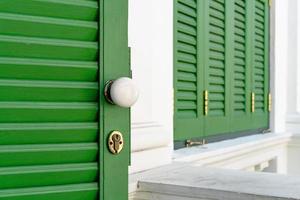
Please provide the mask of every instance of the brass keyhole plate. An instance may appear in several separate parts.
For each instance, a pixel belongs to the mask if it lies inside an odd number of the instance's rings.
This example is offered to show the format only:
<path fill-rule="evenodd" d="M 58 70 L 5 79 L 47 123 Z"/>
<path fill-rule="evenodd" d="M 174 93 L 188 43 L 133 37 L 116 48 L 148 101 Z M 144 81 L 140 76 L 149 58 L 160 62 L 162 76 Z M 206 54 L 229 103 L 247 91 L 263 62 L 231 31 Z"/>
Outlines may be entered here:
<path fill-rule="evenodd" d="M 121 132 L 117 131 L 113 131 L 110 135 L 108 139 L 108 146 L 111 153 L 117 155 L 115 154 L 119 154 L 122 151 L 124 144 L 123 136 Z"/>

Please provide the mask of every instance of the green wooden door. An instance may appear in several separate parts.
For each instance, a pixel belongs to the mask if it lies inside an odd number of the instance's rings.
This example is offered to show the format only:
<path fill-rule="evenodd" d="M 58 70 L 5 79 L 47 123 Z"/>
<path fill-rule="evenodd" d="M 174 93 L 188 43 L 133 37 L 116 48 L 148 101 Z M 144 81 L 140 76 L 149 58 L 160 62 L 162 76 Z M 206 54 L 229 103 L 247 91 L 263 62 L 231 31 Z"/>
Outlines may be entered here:
<path fill-rule="evenodd" d="M 127 0 L 103 0 L 97 1 L 75 0 L 56 1 L 50 0 L 1 0 L 0 5 L 0 159 L 0 200 L 36 200 L 47 199 L 64 200 L 68 199 L 81 200 L 106 200 L 127 199 L 129 151 L 129 110 L 110 105 L 104 100 L 103 93 L 104 83 L 108 80 L 129 75 L 128 51 L 127 46 Z M 125 137 L 125 148 L 121 154 L 117 156 L 110 154 L 106 145 L 108 134 L 115 129 L 121 131 Z"/>
<path fill-rule="evenodd" d="M 223 138 L 230 134 L 232 136 L 256 131 L 268 128 L 269 120 L 268 100 L 269 90 L 269 5 L 267 0 L 175 0 L 174 22 L 174 66 L 175 112 L 174 116 L 175 140 L 189 140 L 195 138 Z"/>

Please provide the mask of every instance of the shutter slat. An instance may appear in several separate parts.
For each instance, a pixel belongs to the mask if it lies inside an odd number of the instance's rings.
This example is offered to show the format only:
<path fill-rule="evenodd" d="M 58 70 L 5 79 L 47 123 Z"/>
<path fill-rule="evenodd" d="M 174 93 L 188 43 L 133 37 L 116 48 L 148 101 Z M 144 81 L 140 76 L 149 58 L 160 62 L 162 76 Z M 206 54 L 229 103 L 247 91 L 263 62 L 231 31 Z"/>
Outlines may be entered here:
<path fill-rule="evenodd" d="M 67 143 L 78 143 L 82 142 L 85 143 L 92 142 L 96 141 L 98 133 L 98 123 L 94 122 L 88 123 L 76 123 L 72 122 L 72 123 L 14 123 L 0 123 L 0 145 L 5 145 L 28 144 L 44 144 Z"/>
<path fill-rule="evenodd" d="M 17 189 L 13 189 L 1 190 L 0 193 L 0 198 L 2 198 L 8 200 L 39 200 L 43 198 L 46 199 L 65 200 L 71 197 L 77 196 L 76 197 L 76 198 L 81 199 L 96 199 L 98 195 L 98 185 L 95 183 L 84 183 L 86 184 L 68 185 L 56 186 L 38 187 Z"/>
<path fill-rule="evenodd" d="M 53 185 L 74 184 L 86 182 L 93 182 L 97 181 L 98 168 L 97 163 L 88 163 L 86 164 L 71 164 L 38 166 L 22 167 L 17 167 L 1 168 L 0 173 L 2 184 L 0 185 L 0 189 L 6 189 L 18 187 L 29 187 L 44 186 Z"/>

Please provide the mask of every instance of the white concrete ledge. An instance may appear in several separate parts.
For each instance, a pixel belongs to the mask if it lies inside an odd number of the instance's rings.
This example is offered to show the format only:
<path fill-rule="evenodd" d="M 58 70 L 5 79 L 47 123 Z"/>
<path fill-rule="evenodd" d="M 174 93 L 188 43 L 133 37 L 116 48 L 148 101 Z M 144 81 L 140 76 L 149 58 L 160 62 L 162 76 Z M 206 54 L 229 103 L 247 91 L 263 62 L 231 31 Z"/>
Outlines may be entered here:
<path fill-rule="evenodd" d="M 179 164 L 174 163 L 174 164 L 149 171 L 142 174 L 138 174 L 130 178 L 135 179 L 139 179 L 137 192 L 131 195 L 131 200 L 194 200 L 199 199 L 220 200 L 247 200 L 251 199 L 260 200 L 285 200 L 300 199 L 300 177 L 263 173 L 248 172 L 233 170 L 228 170 L 212 168 L 204 168 L 190 164 Z"/>
<path fill-rule="evenodd" d="M 234 154 L 235 157 L 238 154 L 245 154 L 245 152 L 252 152 L 259 149 L 281 144 L 286 144 L 290 141 L 291 135 L 286 133 L 282 134 L 269 133 L 267 134 L 261 134 L 234 139 L 213 143 L 208 144 L 203 146 L 197 146 L 189 148 L 186 148 L 175 151 L 173 158 L 176 161 L 192 162 L 193 161 L 204 160 L 208 158 L 216 158 L 216 156 L 221 155 L 223 158 L 225 155 Z"/>
<path fill-rule="evenodd" d="M 277 160 L 276 172 L 281 173 L 286 173 L 286 148 L 291 138 L 291 135 L 287 133 L 281 134 L 269 133 L 267 134 L 262 134 L 250 136 L 229 140 L 213 143 L 202 146 L 195 147 L 182 149 L 175 151 L 174 156 L 174 161 L 183 162 L 194 162 L 201 166 L 209 166 L 232 169 L 244 169 L 275 159 Z"/>

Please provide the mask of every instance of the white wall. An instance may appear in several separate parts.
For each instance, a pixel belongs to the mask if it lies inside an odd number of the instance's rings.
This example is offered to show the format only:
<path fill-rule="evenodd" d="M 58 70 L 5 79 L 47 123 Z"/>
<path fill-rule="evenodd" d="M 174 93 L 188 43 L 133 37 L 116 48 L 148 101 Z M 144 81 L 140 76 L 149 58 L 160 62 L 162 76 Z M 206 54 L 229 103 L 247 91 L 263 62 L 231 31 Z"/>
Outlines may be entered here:
<path fill-rule="evenodd" d="M 131 48 L 131 62 L 133 78 L 137 83 L 140 89 L 140 98 L 136 105 L 132 108 L 132 161 L 130 171 L 131 173 L 151 168 L 171 162 L 171 158 L 173 146 L 173 0 L 129 0 L 129 45 Z"/>
<path fill-rule="evenodd" d="M 300 54 L 300 13 L 299 15 L 300 8 L 300 4 L 299 0 L 289 0 L 289 20 L 288 25 L 289 35 L 289 39 L 288 46 L 289 44 L 288 53 L 289 57 L 287 89 L 288 92 L 287 97 L 288 105 L 286 122 L 287 126 L 287 130 L 291 132 L 293 135 L 292 139 L 288 147 L 288 162 L 287 169 L 289 174 L 300 175 L 300 158 L 299 160 L 300 152 Z"/>

